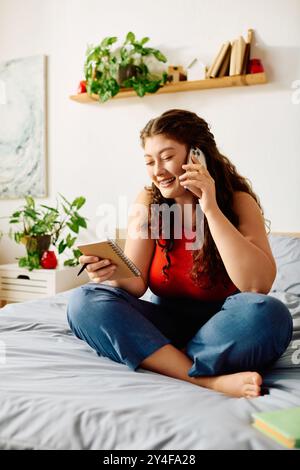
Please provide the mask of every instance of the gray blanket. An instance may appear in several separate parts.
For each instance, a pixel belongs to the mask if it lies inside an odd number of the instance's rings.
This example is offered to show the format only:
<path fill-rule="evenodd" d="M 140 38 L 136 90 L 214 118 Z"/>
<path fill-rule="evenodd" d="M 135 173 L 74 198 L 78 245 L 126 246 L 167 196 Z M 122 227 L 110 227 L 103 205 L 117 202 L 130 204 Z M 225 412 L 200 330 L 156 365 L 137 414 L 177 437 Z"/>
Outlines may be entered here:
<path fill-rule="evenodd" d="M 70 291 L 46 299 L 18 304 L 11 304 L 0 310 L 0 336 L 2 352 L 6 351 L 6 362 L 0 364 L 0 449 L 104 449 L 108 450 L 143 449 L 182 449 L 186 450 L 207 449 L 281 449 L 280 445 L 261 434 L 251 426 L 251 413 L 293 406 L 300 406 L 300 367 L 297 363 L 297 346 L 300 342 L 300 299 L 292 294 L 280 293 L 272 294 L 287 304 L 294 317 L 294 337 L 286 353 L 266 375 L 263 382 L 270 387 L 270 394 L 252 400 L 231 398 L 201 387 L 139 368 L 137 372 L 133 372 L 126 366 L 98 356 L 88 345 L 73 336 L 66 321 L 66 306 Z"/>

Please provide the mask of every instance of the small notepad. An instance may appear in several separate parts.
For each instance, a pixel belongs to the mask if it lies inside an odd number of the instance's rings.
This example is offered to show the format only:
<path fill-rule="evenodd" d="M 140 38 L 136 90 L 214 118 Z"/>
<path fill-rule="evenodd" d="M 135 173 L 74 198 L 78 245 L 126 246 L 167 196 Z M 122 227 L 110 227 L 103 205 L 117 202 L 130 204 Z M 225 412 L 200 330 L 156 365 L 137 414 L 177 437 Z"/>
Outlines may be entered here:
<path fill-rule="evenodd" d="M 117 266 L 116 270 L 113 274 L 109 279 L 112 280 L 116 280 L 124 278 L 128 278 L 137 277 L 141 276 L 141 272 L 137 267 L 125 254 L 121 247 L 117 243 L 117 242 L 109 238 L 96 242 L 86 244 L 78 245 L 78 249 L 86 256 L 96 256 L 103 259 L 108 259 Z"/>
<path fill-rule="evenodd" d="M 257 429 L 286 447 L 291 448 L 300 448 L 300 406 L 267 412 L 255 413 L 253 414 L 254 422 L 252 425 Z"/>

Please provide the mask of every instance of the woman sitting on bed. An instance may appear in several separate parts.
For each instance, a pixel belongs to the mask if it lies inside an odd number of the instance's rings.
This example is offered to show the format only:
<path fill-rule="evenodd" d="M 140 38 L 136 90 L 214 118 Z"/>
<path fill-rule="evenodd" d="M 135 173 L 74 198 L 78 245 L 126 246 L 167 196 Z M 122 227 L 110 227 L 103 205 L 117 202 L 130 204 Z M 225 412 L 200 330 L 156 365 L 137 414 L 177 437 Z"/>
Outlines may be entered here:
<path fill-rule="evenodd" d="M 142 189 L 135 202 L 146 210 L 129 217 L 125 253 L 141 271 L 142 277 L 109 281 L 115 268 L 104 260 L 93 257 L 81 256 L 80 263 L 91 263 L 86 267 L 91 282 L 73 291 L 68 307 L 68 321 L 75 335 L 89 344 L 100 355 L 126 365 L 134 371 L 139 367 L 182 380 L 235 397 L 256 397 L 261 394 L 262 378 L 261 374 L 281 356 L 290 342 L 292 333 L 292 319 L 288 309 L 282 302 L 268 295 L 276 275 L 276 267 L 266 234 L 262 208 L 250 185 L 245 178 L 239 175 L 234 165 L 220 153 L 207 123 L 192 112 L 174 109 L 166 112 L 149 122 L 140 133 L 151 187 Z M 164 233 L 161 211 L 158 216 L 155 237 L 151 236 L 158 205 L 169 208 L 175 204 L 184 214 L 181 219 L 182 237 L 174 236 L 179 222 L 173 215 L 170 233 Z M 199 148 L 205 154 L 207 169 L 195 157 L 186 165 L 191 146 Z M 150 301 L 140 299 L 149 287 L 153 294 Z M 148 236 L 132 236 L 146 226 Z"/>

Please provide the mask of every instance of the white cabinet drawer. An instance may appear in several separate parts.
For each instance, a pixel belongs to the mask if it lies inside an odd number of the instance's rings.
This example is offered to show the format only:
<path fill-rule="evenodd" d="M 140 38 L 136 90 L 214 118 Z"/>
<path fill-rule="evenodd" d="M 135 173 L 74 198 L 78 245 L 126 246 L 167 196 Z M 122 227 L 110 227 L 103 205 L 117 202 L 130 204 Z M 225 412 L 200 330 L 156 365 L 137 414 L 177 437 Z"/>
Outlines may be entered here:
<path fill-rule="evenodd" d="M 39 280 L 47 280 L 51 274 L 52 273 L 47 274 L 48 270 L 34 270 L 30 272 L 29 270 L 22 268 L 17 268 L 5 269 L 1 268 L 1 264 L 0 266 L 0 278 L 4 277 L 8 277 L 12 279 Z"/>
<path fill-rule="evenodd" d="M 22 290 L 28 288 L 31 290 L 39 292 L 43 291 L 46 292 L 48 285 L 48 279 L 31 279 L 28 275 L 20 274 L 15 276 L 7 273 L 2 274 L 0 271 L 0 283 L 2 290 L 13 289 L 19 288 Z"/>
<path fill-rule="evenodd" d="M 61 266 L 56 269 L 38 269 L 30 271 L 15 264 L 9 265 L 0 265 L 0 299 L 4 301 L 20 301 L 31 300 L 53 295 L 59 292 L 73 288 L 89 281 L 85 272 L 80 277 L 76 277 L 80 267 L 67 267 Z"/>

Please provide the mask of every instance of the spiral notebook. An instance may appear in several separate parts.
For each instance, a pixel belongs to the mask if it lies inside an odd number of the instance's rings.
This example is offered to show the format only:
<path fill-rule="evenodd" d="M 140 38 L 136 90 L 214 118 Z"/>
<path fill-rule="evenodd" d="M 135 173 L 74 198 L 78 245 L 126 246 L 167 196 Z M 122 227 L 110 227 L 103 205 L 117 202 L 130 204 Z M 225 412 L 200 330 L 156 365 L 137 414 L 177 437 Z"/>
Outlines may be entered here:
<path fill-rule="evenodd" d="M 128 278 L 137 277 L 141 276 L 141 272 L 136 266 L 125 254 L 121 247 L 117 243 L 117 242 L 109 238 L 105 238 L 107 239 L 96 242 L 85 244 L 78 245 L 78 249 L 86 256 L 97 256 L 103 259 L 108 259 L 117 266 L 116 270 L 110 278 L 110 280 L 115 280 L 124 278 Z"/>

